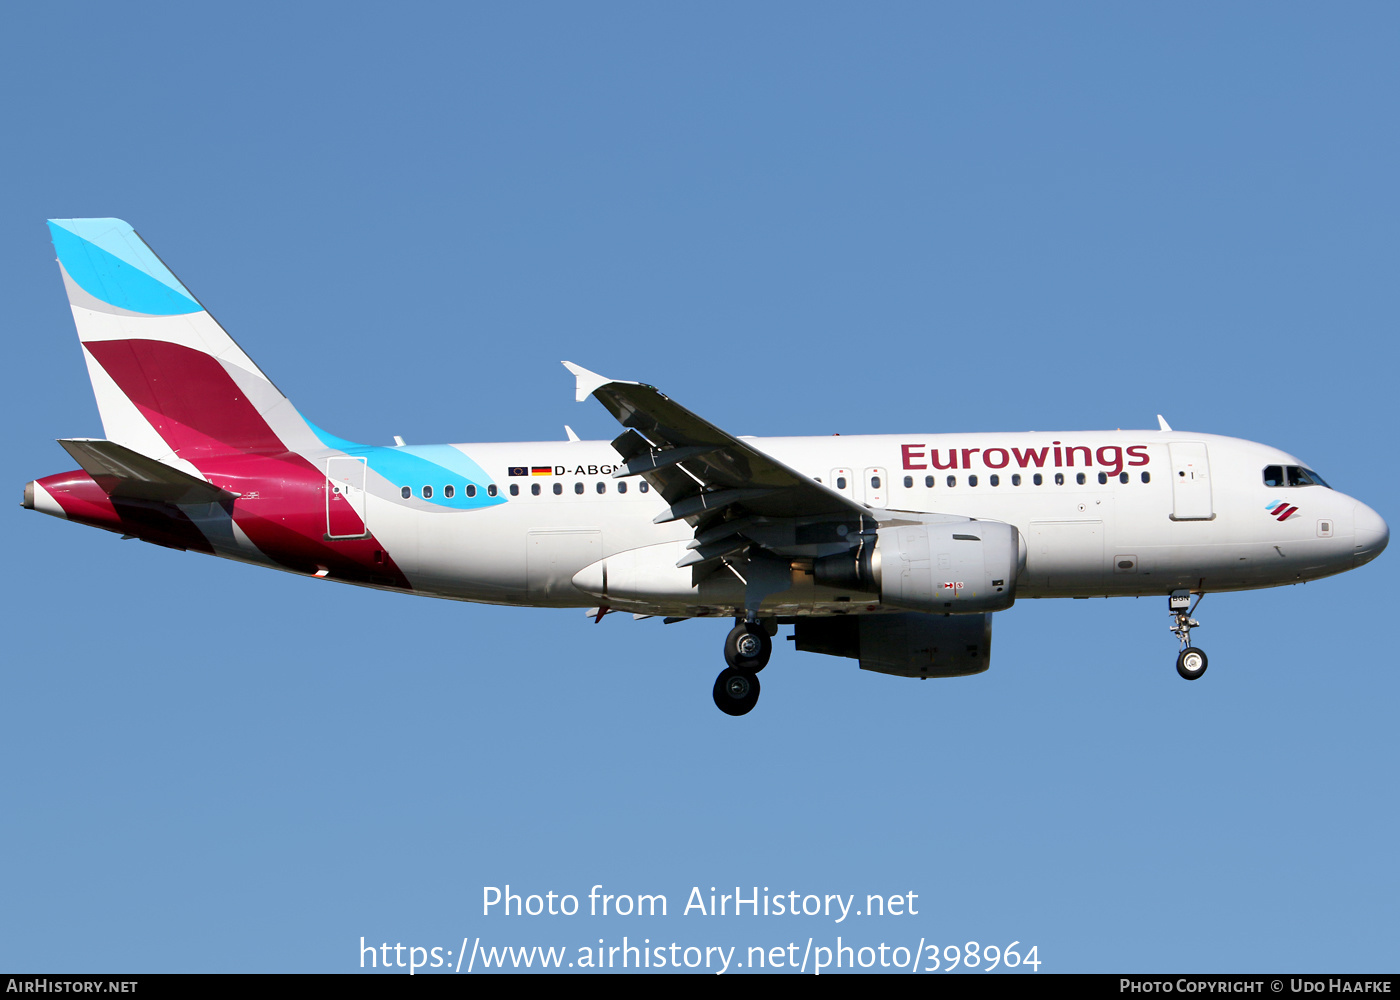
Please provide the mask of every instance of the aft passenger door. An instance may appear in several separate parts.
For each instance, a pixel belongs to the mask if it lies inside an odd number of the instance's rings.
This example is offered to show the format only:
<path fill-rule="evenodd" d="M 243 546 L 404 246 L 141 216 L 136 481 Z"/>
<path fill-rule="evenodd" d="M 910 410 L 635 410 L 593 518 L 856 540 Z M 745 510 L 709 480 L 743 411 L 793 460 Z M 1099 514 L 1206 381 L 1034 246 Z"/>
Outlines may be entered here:
<path fill-rule="evenodd" d="M 366 459 L 362 457 L 334 457 L 326 460 L 326 539 L 364 538 L 368 536 L 365 495 Z"/>

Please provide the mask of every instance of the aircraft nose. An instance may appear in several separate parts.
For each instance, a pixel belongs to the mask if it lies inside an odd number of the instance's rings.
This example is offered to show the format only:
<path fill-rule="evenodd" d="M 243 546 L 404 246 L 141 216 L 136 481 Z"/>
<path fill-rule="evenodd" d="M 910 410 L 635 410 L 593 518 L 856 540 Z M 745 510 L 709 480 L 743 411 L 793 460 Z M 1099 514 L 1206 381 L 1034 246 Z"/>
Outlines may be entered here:
<path fill-rule="evenodd" d="M 1357 503 L 1354 512 L 1354 562 L 1357 567 L 1374 559 L 1386 548 L 1389 538 L 1389 530 L 1385 521 L 1373 510 L 1363 503 Z"/>

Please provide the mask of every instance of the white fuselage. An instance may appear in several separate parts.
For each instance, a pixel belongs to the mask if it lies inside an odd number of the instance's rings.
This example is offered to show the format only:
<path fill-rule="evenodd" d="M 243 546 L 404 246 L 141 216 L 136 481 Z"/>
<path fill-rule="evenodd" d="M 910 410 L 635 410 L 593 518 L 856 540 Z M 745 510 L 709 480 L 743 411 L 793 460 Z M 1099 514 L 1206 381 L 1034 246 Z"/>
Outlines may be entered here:
<path fill-rule="evenodd" d="M 1384 523 L 1359 501 L 1324 486 L 1284 487 L 1265 485 L 1264 468 L 1300 464 L 1296 458 L 1271 447 L 1228 437 L 1173 431 L 1109 431 L 1054 433 L 848 436 L 744 439 L 753 446 L 870 508 L 878 518 L 897 518 L 900 512 L 959 516 L 1012 523 L 1025 541 L 1025 565 L 1016 585 L 1017 597 L 1076 597 L 1240 590 L 1290 584 L 1343 572 L 1368 558 L 1356 524 Z M 686 571 L 665 576 L 694 534 L 687 522 L 651 523 L 666 504 L 638 478 L 613 479 L 619 460 L 606 441 L 459 445 L 491 476 L 506 502 L 480 511 L 426 510 L 400 502 L 397 490 L 447 484 L 394 483 L 368 492 L 365 515 L 369 527 L 391 550 L 416 591 L 446 598 L 508 604 L 588 607 L 599 600 L 570 582 L 586 567 L 624 552 L 647 549 L 662 573 L 660 591 L 631 610 L 717 615 L 731 611 L 724 587 L 702 598 Z M 793 593 L 773 601 L 784 615 L 858 609 L 813 586 L 807 593 Z M 1281 500 L 1298 509 L 1283 522 L 1267 509 Z"/>

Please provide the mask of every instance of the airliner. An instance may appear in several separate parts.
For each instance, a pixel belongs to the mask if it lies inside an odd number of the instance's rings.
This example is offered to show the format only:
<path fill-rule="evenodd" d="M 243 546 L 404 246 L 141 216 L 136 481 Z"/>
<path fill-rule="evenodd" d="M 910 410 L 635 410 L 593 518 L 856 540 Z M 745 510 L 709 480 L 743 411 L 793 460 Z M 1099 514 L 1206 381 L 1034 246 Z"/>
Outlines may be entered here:
<path fill-rule="evenodd" d="M 1166 595 L 1180 676 L 1195 681 L 1207 669 L 1207 656 L 1190 642 L 1197 605 L 1206 593 L 1277 587 L 1339 574 L 1373 560 L 1389 543 L 1387 523 L 1366 504 L 1331 488 L 1307 463 L 1272 447 L 1228 437 L 1173 430 L 1161 416 L 1154 430 L 756 438 L 732 436 L 645 383 L 612 379 L 567 361 L 579 401 L 596 398 L 623 428 L 615 440 L 530 442 L 450 445 L 365 445 L 340 438 L 305 419 L 126 222 L 114 219 L 50 220 L 49 226 L 106 436 L 58 441 L 79 467 L 25 485 L 24 507 L 145 541 L 354 585 L 455 600 L 522 606 L 584 609 L 597 622 L 613 612 L 666 619 L 732 618 L 713 698 L 723 713 L 738 716 L 754 708 L 778 626 L 791 626 L 796 650 L 856 659 L 862 669 L 921 679 L 977 674 L 989 667 L 992 617 L 1019 599 Z"/>

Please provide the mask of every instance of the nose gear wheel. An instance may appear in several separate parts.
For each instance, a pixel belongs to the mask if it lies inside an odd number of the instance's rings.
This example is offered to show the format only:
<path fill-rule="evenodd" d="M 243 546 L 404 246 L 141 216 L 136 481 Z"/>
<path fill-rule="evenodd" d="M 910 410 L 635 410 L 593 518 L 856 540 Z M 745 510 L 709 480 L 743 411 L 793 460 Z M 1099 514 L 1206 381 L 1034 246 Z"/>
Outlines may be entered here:
<path fill-rule="evenodd" d="M 1193 647 L 1187 647 L 1178 655 L 1176 668 L 1180 676 L 1187 680 L 1195 680 L 1202 676 L 1207 669 L 1208 661 L 1205 653 L 1200 649 Z"/>
<path fill-rule="evenodd" d="M 1191 630 L 1201 624 L 1191 616 L 1205 595 L 1200 593 L 1188 610 L 1180 606 L 1190 595 L 1183 591 L 1169 597 L 1169 608 L 1174 621 L 1169 630 L 1181 641 L 1182 648 L 1177 658 L 1176 667 L 1178 674 L 1186 680 L 1197 680 L 1205 673 L 1208 663 L 1207 655 L 1200 649 L 1191 645 Z"/>

